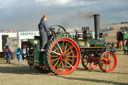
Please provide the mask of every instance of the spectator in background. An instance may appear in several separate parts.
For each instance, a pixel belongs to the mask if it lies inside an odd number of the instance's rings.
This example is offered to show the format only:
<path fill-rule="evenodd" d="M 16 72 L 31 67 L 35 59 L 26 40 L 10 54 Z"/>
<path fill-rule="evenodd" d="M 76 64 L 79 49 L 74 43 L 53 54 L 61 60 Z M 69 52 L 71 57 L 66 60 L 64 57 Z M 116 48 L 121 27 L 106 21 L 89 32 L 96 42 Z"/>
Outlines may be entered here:
<path fill-rule="evenodd" d="M 6 58 L 6 63 L 9 63 L 10 65 L 11 55 L 12 53 L 8 44 L 7 42 L 4 47 L 4 51 Z"/>
<path fill-rule="evenodd" d="M 110 41 L 109 44 L 109 48 L 112 47 L 112 43 Z"/>
<path fill-rule="evenodd" d="M 106 45 L 106 49 L 107 47 L 106 52 L 109 48 L 109 42 L 107 40 Z"/>
<path fill-rule="evenodd" d="M 122 49 L 123 47 L 123 41 L 120 41 L 120 45 Z"/>
<path fill-rule="evenodd" d="M 117 41 L 117 47 L 119 50 L 119 41 Z"/>
<path fill-rule="evenodd" d="M 114 47 L 114 42 L 111 42 L 111 46 Z"/>
<path fill-rule="evenodd" d="M 128 41 L 127 39 L 126 43 L 127 51 L 128 49 Z"/>
<path fill-rule="evenodd" d="M 19 66 L 21 63 L 23 53 L 22 52 L 21 48 L 18 46 L 18 48 L 16 50 L 16 54 L 18 61 Z"/>
<path fill-rule="evenodd" d="M 110 52 L 115 53 L 115 49 L 112 47 L 110 47 Z"/>

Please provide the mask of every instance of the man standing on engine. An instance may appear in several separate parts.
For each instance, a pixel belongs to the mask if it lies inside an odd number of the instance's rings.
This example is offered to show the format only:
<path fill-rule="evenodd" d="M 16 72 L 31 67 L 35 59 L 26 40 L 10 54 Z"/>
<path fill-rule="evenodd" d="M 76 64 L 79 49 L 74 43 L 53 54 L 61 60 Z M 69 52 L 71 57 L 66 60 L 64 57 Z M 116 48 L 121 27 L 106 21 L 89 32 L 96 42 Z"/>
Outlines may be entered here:
<path fill-rule="evenodd" d="M 45 48 L 44 50 L 47 40 L 48 34 L 50 33 L 47 23 L 47 18 L 48 20 L 47 15 L 43 15 L 43 17 L 42 17 L 38 26 L 39 31 L 40 35 L 40 41 L 42 45 L 41 46 L 41 51 L 45 51 Z"/>

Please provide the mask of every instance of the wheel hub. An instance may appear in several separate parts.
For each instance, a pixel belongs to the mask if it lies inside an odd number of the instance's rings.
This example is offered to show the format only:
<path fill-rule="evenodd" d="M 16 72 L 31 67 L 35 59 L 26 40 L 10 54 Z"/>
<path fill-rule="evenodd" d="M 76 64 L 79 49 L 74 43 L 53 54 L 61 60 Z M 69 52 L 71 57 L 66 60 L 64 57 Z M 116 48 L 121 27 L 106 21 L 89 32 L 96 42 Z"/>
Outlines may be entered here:
<path fill-rule="evenodd" d="M 108 60 L 107 63 L 110 64 L 110 60 Z"/>
<path fill-rule="evenodd" d="M 62 59 L 66 59 L 66 54 L 63 54 L 61 55 Z"/>

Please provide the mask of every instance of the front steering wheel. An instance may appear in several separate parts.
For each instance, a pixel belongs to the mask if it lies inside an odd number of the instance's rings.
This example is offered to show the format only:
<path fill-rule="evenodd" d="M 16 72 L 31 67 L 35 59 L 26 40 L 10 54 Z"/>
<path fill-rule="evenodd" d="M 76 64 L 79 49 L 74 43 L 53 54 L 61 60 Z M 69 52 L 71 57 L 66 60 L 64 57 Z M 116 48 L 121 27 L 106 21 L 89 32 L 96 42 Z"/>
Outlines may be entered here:
<path fill-rule="evenodd" d="M 64 33 L 69 34 L 63 26 L 59 25 L 54 25 L 50 26 L 51 30 L 53 27 L 55 30 L 54 29 L 55 33 Z"/>

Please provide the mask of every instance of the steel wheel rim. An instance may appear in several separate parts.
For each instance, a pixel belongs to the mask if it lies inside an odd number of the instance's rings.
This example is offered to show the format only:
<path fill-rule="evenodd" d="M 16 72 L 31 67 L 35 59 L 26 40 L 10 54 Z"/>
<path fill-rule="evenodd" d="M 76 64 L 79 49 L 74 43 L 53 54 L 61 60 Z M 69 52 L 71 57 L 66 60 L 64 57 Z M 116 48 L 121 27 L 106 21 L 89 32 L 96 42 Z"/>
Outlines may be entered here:
<path fill-rule="evenodd" d="M 100 60 L 100 64 L 99 64 L 101 69 L 105 72 L 110 72 L 114 70 L 116 66 L 117 62 L 116 57 L 113 53 L 109 52 L 105 52 L 101 57 Z"/>
<path fill-rule="evenodd" d="M 87 56 L 83 58 L 82 61 L 85 68 L 89 70 L 94 70 L 92 69 L 96 68 L 97 64 L 95 64 L 95 63 L 88 60 L 87 61 L 88 56 Z"/>
<path fill-rule="evenodd" d="M 79 63 L 80 57 L 80 52 L 78 47 L 75 43 L 75 42 L 70 39 L 66 38 L 61 38 L 54 42 L 50 49 L 49 54 L 49 58 L 50 64 L 52 68 L 56 73 L 64 75 L 72 73 L 77 67 Z"/>

